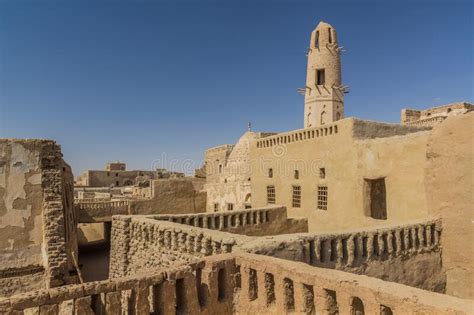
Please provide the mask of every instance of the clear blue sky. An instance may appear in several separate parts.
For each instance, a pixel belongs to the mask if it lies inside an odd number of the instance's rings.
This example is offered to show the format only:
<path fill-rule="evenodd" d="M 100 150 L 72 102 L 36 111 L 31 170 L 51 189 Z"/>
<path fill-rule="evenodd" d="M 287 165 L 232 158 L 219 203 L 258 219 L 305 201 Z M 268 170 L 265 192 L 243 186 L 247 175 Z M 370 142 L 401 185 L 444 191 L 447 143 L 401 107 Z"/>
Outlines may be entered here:
<path fill-rule="evenodd" d="M 48 1 L 0 0 L 0 137 L 49 138 L 57 140 L 62 146 L 66 161 L 71 164 L 76 175 L 86 169 L 102 169 L 107 161 L 119 160 L 127 162 L 129 169 L 147 169 L 165 153 L 168 159 L 192 159 L 198 167 L 206 148 L 225 143 L 234 143 L 246 129 L 249 120 L 257 131 L 281 131 L 303 128 L 303 97 L 295 91 L 305 84 L 306 50 L 311 32 L 320 19 L 330 23 L 337 29 L 339 42 L 347 50 L 343 55 L 343 82 L 352 88 L 345 101 L 346 115 L 375 120 L 398 122 L 400 109 L 404 107 L 422 108 L 462 100 L 473 101 L 473 6 L 471 1 L 307 1 L 178 1 L 174 0 L 138 1 Z"/>

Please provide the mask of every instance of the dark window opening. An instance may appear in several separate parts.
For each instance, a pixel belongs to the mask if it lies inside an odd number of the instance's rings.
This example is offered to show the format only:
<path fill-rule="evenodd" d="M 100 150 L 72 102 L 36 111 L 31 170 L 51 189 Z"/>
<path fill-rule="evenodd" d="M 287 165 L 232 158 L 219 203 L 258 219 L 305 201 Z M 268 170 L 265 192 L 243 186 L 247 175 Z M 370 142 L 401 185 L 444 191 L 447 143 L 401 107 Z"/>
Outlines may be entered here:
<path fill-rule="evenodd" d="M 186 308 L 186 290 L 184 282 L 184 279 L 177 279 L 176 282 L 175 286 L 176 292 L 176 311 L 177 313 L 181 313 L 185 312 Z"/>
<path fill-rule="evenodd" d="M 118 173 L 116 173 L 115 176 L 118 177 Z"/>
<path fill-rule="evenodd" d="M 227 208 L 228 211 L 232 211 L 234 208 L 234 204 L 232 203 L 228 203 Z"/>
<path fill-rule="evenodd" d="M 329 39 L 329 43 L 332 43 L 332 32 L 331 28 L 328 28 L 328 36 L 329 34 L 328 39 Z"/>
<path fill-rule="evenodd" d="M 316 71 L 316 84 L 319 85 L 324 85 L 325 83 L 325 69 L 319 69 L 317 70 Z"/>
<path fill-rule="evenodd" d="M 214 212 L 218 212 L 219 210 L 219 203 L 214 203 Z"/>
<path fill-rule="evenodd" d="M 268 176 L 269 178 L 273 178 L 273 170 L 274 169 L 270 168 L 268 170 Z"/>
<path fill-rule="evenodd" d="M 364 184 L 365 188 L 365 206 L 366 214 L 375 219 L 385 220 L 387 219 L 386 196 L 386 191 L 385 178 L 381 178 L 377 179 L 366 179 Z"/>
<path fill-rule="evenodd" d="M 315 37 L 315 47 L 319 49 L 319 31 L 317 31 Z"/>
<path fill-rule="evenodd" d="M 225 269 L 223 268 L 221 268 L 218 273 L 218 299 L 219 301 L 223 301 L 226 297 L 226 278 Z"/>
<path fill-rule="evenodd" d="M 321 179 L 325 179 L 326 174 L 325 169 L 326 168 L 320 168 L 319 171 L 319 176 Z"/>
<path fill-rule="evenodd" d="M 295 170 L 294 173 L 294 179 L 299 179 L 299 170 Z"/>
<path fill-rule="evenodd" d="M 119 186 L 119 181 L 116 181 L 116 186 Z"/>

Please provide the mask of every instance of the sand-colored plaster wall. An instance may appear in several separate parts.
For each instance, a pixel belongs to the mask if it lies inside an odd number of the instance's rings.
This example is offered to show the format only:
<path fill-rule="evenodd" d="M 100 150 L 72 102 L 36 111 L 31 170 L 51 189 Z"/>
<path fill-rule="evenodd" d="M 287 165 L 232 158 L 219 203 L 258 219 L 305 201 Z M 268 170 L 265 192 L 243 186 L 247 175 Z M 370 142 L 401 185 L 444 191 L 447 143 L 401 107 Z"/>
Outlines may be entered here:
<path fill-rule="evenodd" d="M 21 139 L 0 139 L 0 296 L 7 296 L 17 293 L 40 288 L 57 286 L 75 281 L 72 257 L 77 256 L 76 223 L 73 207 L 73 178 L 70 167 L 63 161 L 60 146 L 51 140 Z"/>
<path fill-rule="evenodd" d="M 443 263 L 447 277 L 447 294 L 465 298 L 474 298 L 474 273 L 473 262 L 474 258 L 473 193 L 474 166 L 473 159 L 473 138 L 474 112 L 465 115 L 448 117 L 443 123 L 435 127 L 428 142 L 427 161 L 425 168 L 427 201 L 428 207 L 432 213 L 441 217 L 443 222 L 443 232 L 441 240 L 443 245 Z"/>
<path fill-rule="evenodd" d="M 14 268 L 44 264 L 41 250 L 42 242 L 42 203 L 43 199 L 41 183 L 41 171 L 39 163 L 39 144 L 33 143 L 11 142 L 1 141 L 0 147 L 0 269 Z"/>
<path fill-rule="evenodd" d="M 192 213 L 205 212 L 206 208 L 206 193 L 200 190 L 203 185 L 204 179 L 192 178 L 179 178 L 175 179 L 160 179 L 152 181 L 152 198 L 148 200 L 139 200 L 130 202 L 130 214 L 158 214 L 165 213 L 169 214 L 184 213 Z"/>
<path fill-rule="evenodd" d="M 303 140 L 287 141 L 288 136 L 283 133 L 283 143 L 278 144 L 265 147 L 254 142 L 251 147 L 252 193 L 252 206 L 263 207 L 267 205 L 267 185 L 275 186 L 276 204 L 287 206 L 290 217 L 308 217 L 309 232 L 326 232 L 347 230 L 380 224 L 396 224 L 426 217 L 427 209 L 423 181 L 427 139 L 430 131 L 401 126 L 356 120 L 350 118 L 325 126 L 333 132 L 318 132 L 319 136 L 307 137 L 308 131 L 295 131 L 291 133 L 303 134 Z M 364 209 L 364 179 L 375 179 L 385 177 L 387 206 L 387 220 L 379 220 L 371 218 Z M 318 186 L 328 186 L 328 210 L 318 210 L 317 202 Z M 301 186 L 301 208 L 293 207 L 292 200 L 292 186 Z M 268 176 L 268 168 L 273 168 L 273 179 Z M 325 178 L 320 177 L 320 168 L 325 168 Z M 299 179 L 294 178 L 294 170 L 299 170 Z"/>

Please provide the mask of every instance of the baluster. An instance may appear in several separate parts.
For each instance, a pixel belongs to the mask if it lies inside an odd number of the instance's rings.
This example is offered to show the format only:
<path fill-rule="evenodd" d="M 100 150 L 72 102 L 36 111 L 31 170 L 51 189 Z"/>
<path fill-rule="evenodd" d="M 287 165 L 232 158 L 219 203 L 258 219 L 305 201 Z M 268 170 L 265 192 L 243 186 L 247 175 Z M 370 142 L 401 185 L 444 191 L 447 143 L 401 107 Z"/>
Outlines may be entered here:
<path fill-rule="evenodd" d="M 352 235 L 351 234 L 347 240 L 347 247 L 348 259 L 347 263 L 350 267 L 353 264 L 355 256 L 355 252 L 356 248 L 355 244 L 356 238 Z"/>

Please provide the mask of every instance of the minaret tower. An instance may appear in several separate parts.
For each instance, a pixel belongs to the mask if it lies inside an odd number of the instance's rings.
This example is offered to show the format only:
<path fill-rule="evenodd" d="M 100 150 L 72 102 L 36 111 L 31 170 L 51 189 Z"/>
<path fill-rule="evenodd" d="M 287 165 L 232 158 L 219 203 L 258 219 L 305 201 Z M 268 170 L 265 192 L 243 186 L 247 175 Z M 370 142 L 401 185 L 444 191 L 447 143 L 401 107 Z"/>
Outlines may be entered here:
<path fill-rule="evenodd" d="M 340 57 L 341 49 L 338 45 L 336 31 L 330 24 L 321 21 L 311 35 L 310 45 L 308 55 L 306 86 L 302 91 L 305 95 L 304 122 L 304 127 L 307 128 L 319 126 L 344 118 L 344 94 L 347 88 L 341 84 L 341 64 Z"/>

